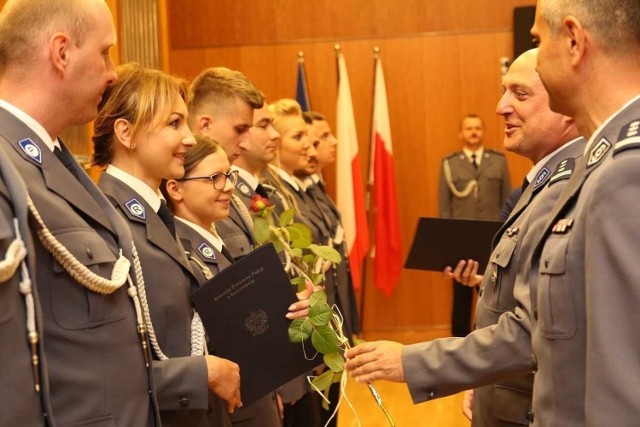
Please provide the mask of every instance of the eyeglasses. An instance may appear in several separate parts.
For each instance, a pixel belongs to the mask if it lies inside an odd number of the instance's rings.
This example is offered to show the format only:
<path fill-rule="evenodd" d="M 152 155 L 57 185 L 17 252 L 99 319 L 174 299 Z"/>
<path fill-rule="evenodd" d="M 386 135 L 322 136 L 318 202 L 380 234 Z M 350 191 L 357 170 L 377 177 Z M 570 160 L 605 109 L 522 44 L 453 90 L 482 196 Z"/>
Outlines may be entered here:
<path fill-rule="evenodd" d="M 217 173 L 210 176 L 185 177 L 177 180 L 178 181 L 201 180 L 205 179 L 211 181 L 215 190 L 224 190 L 227 180 L 235 186 L 238 180 L 238 170 L 233 170 L 226 173 Z"/>

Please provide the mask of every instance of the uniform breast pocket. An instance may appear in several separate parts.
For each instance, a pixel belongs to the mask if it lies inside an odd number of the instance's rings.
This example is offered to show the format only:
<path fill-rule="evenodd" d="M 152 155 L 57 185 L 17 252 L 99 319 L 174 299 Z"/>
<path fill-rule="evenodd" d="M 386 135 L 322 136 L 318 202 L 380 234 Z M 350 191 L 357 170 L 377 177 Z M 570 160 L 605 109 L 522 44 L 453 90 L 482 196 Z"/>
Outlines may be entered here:
<path fill-rule="evenodd" d="M 482 293 L 482 299 L 486 308 L 494 312 L 500 313 L 512 309 L 514 305 L 513 292 L 513 284 L 511 280 L 510 270 L 513 266 L 512 259 L 517 245 L 517 241 L 516 237 L 503 237 L 491 254 L 490 263 L 490 268 L 487 273 L 491 275 L 489 282 L 485 280 L 485 284 Z"/>
<path fill-rule="evenodd" d="M 109 323 L 115 322 L 125 318 L 129 299 L 123 293 L 123 289 L 116 290 L 113 294 L 105 295 L 90 291 L 70 277 L 58 262 L 53 260 L 53 275 L 50 295 L 53 314 L 56 321 L 62 328 L 69 330 L 76 330 L 96 327 Z M 80 263 L 86 266 L 93 272 L 104 278 L 110 278 L 113 266 L 116 260 L 116 256 L 111 248 L 107 244 L 95 231 L 88 229 L 76 229 L 59 232 L 56 236 L 60 243 L 74 255 Z"/>
<path fill-rule="evenodd" d="M 246 236 L 242 231 L 240 231 L 229 233 L 222 235 L 226 246 L 230 253 L 233 257 L 235 259 L 242 257 L 248 254 L 252 249 L 251 245 Z"/>
<path fill-rule="evenodd" d="M 567 279 L 567 254 L 570 234 L 559 236 L 551 235 L 545 243 L 540 260 L 536 300 L 539 329 L 542 336 L 549 339 L 570 339 L 576 334 L 576 313 L 571 285 Z"/>

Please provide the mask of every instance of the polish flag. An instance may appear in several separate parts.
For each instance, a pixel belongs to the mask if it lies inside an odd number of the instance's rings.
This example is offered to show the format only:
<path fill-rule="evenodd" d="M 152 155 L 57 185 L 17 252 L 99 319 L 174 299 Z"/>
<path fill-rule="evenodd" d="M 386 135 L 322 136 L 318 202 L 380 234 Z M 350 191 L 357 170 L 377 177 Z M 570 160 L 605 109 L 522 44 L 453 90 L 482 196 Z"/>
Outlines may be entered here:
<path fill-rule="evenodd" d="M 375 67 L 374 94 L 372 126 L 370 185 L 373 191 L 375 249 L 372 253 L 374 266 L 374 283 L 386 296 L 390 297 L 399 279 L 402 268 L 402 249 L 397 204 L 395 177 L 387 98 L 382 66 L 380 57 L 377 55 Z"/>
<path fill-rule="evenodd" d="M 344 58 L 339 50 L 337 54 L 338 70 L 337 130 L 338 147 L 337 158 L 337 206 L 341 213 L 347 247 L 352 278 L 355 290 L 359 291 L 361 287 L 364 260 L 368 251 L 369 243 L 368 229 L 364 198 L 364 189 L 358 151 L 358 144 L 348 75 Z"/>

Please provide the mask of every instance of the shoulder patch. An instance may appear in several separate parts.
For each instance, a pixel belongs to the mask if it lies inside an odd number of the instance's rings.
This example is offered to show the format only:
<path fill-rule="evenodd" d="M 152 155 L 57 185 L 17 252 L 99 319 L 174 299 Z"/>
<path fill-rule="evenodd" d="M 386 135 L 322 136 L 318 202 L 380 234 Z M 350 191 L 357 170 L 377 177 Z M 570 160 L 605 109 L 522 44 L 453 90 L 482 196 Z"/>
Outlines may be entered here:
<path fill-rule="evenodd" d="M 42 153 L 39 147 L 29 138 L 26 138 L 18 142 L 18 144 L 22 150 L 27 156 L 41 165 L 42 163 Z"/>
<path fill-rule="evenodd" d="M 636 148 L 640 147 L 640 120 L 634 120 L 622 128 L 618 137 L 618 141 L 615 145 L 613 154 L 614 156 L 618 153 L 625 150 L 630 149 Z"/>
<path fill-rule="evenodd" d="M 538 173 L 534 179 L 533 183 L 534 185 L 533 190 L 535 190 L 546 183 L 548 177 L 550 176 L 551 172 L 547 167 L 543 167 Z"/>
<path fill-rule="evenodd" d="M 249 187 L 244 183 L 239 183 L 236 187 L 240 192 L 247 196 L 251 196 L 251 191 Z"/>
<path fill-rule="evenodd" d="M 587 164 L 587 168 L 591 167 L 599 163 L 605 156 L 611 147 L 611 143 L 604 137 L 590 150 Z"/>
<path fill-rule="evenodd" d="M 556 182 L 561 180 L 570 178 L 573 172 L 575 164 L 575 159 L 570 157 L 561 161 L 554 172 L 549 181 L 549 186 Z"/>
<path fill-rule="evenodd" d="M 135 197 L 125 203 L 125 206 L 134 217 L 144 220 L 146 220 L 146 213 L 145 208 Z"/>
<path fill-rule="evenodd" d="M 205 243 L 202 243 L 197 249 L 204 258 L 211 260 L 216 260 L 215 252 L 214 251 L 210 246 Z"/>
<path fill-rule="evenodd" d="M 453 152 L 448 154 L 443 157 L 443 160 L 447 160 L 455 157 L 457 155 L 462 153 L 459 152 Z"/>

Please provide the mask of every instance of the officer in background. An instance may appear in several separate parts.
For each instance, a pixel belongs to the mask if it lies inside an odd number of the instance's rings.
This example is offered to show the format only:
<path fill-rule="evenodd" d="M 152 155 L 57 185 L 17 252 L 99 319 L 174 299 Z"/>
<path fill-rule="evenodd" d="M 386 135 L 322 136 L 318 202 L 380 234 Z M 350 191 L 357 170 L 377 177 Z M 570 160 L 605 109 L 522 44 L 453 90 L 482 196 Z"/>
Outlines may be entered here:
<path fill-rule="evenodd" d="M 482 119 L 474 114 L 468 114 L 461 119 L 459 137 L 463 145 L 462 151 L 451 153 L 442 160 L 439 189 L 439 205 L 440 217 L 459 219 L 498 220 L 503 206 L 508 199 L 511 189 L 510 178 L 504 154 L 494 150 L 484 148 L 483 143 L 484 128 Z M 473 289 L 454 281 L 451 331 L 453 336 L 465 336 L 470 331 L 471 306 L 473 299 Z"/>

